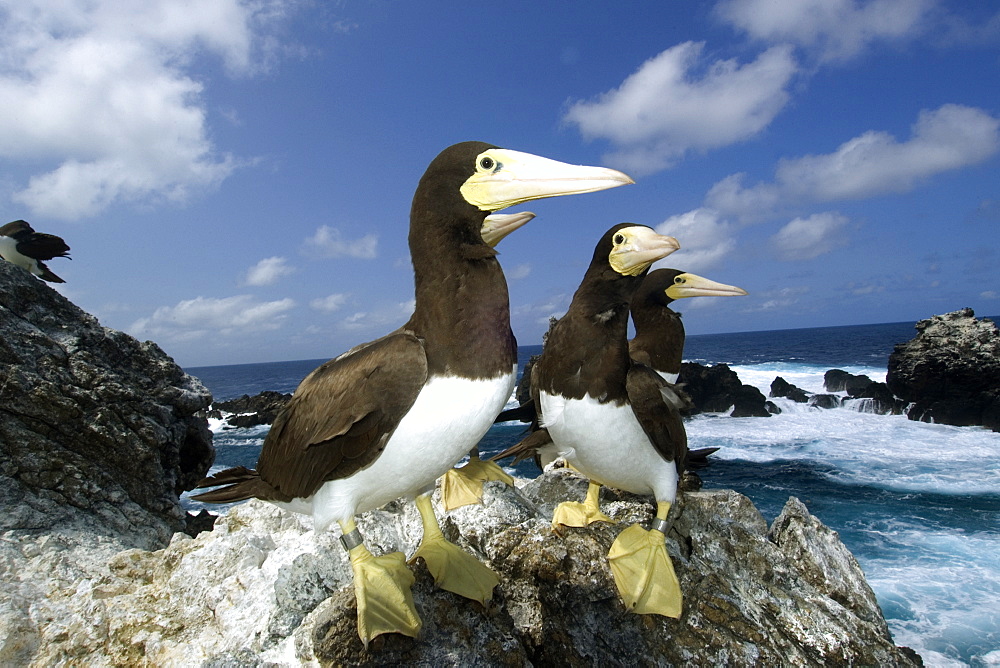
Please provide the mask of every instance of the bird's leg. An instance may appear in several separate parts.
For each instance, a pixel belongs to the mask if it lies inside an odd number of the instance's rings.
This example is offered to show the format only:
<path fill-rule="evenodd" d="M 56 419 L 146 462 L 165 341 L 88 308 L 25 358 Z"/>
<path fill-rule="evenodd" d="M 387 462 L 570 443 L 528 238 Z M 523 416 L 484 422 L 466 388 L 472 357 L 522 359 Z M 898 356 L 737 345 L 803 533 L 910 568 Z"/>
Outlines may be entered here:
<path fill-rule="evenodd" d="M 343 534 L 340 540 L 348 552 L 352 568 L 358 611 L 358 634 L 367 649 L 370 640 L 383 633 L 399 633 L 412 637 L 417 635 L 422 623 L 416 611 L 411 590 L 415 578 L 405 563 L 405 555 L 399 551 L 376 557 L 366 548 L 353 519 L 340 523 Z"/>
<path fill-rule="evenodd" d="M 573 502 L 564 502 L 558 505 L 554 511 L 552 523 L 556 531 L 560 526 L 584 527 L 593 522 L 600 521 L 614 523 L 613 519 L 601 512 L 599 506 L 600 484 L 590 480 L 588 487 L 586 498 L 583 503 Z"/>
<path fill-rule="evenodd" d="M 480 460 L 478 446 L 469 452 L 470 461 L 463 467 L 453 467 L 445 474 L 442 480 L 442 501 L 447 512 L 462 506 L 482 502 L 483 482 L 491 480 L 499 480 L 513 487 L 513 478 L 504 472 L 500 466 L 491 461 Z"/>
<path fill-rule="evenodd" d="M 494 587 L 499 583 L 499 579 L 494 572 L 471 555 L 444 538 L 433 510 L 431 496 L 428 492 L 417 497 L 415 501 L 423 523 L 423 537 L 419 547 L 412 557 L 411 562 L 419 557 L 423 558 L 437 585 L 442 588 L 485 605 L 491 598 Z"/>
<path fill-rule="evenodd" d="M 609 562 L 616 585 L 624 604 L 630 611 L 641 614 L 658 614 L 679 619 L 682 611 L 682 596 L 679 583 L 665 545 L 666 519 L 671 503 L 660 501 L 652 530 L 646 531 L 638 524 L 632 525 L 620 533 L 608 553 Z"/>

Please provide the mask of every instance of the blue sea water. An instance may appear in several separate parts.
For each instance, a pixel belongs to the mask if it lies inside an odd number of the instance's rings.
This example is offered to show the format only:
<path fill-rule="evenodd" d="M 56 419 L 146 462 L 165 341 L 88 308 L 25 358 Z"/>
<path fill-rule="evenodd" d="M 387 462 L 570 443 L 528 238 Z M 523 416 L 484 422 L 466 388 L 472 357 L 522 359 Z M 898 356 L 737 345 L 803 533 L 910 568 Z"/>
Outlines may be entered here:
<path fill-rule="evenodd" d="M 706 488 L 732 488 L 750 497 L 770 522 L 792 495 L 797 497 L 826 524 L 836 530 L 862 566 L 884 612 L 896 643 L 914 648 L 929 666 L 983 666 L 1000 664 L 1000 435 L 983 429 L 911 422 L 903 416 L 884 416 L 863 412 L 861 401 L 848 401 L 843 408 L 822 410 L 775 398 L 783 413 L 767 418 L 733 418 L 721 415 L 698 415 L 686 423 L 691 448 L 720 446 L 709 467 L 698 471 Z M 687 338 L 684 359 L 706 364 L 729 363 L 742 380 L 768 394 L 771 381 L 778 375 L 809 392 L 823 392 L 823 373 L 833 367 L 884 381 L 892 347 L 915 336 L 913 322 L 900 323 L 693 336 Z M 209 386 L 218 401 L 267 390 L 289 392 L 324 359 L 304 361 L 187 369 Z M 224 431 L 216 427 L 217 466 L 254 465 L 268 427 Z M 485 456 L 505 448 L 523 436 L 524 424 L 507 423 L 494 426 L 479 446 Z M 525 462 L 512 472 L 527 477 L 538 475 L 533 463 Z M 519 348 L 521 367 L 539 346 Z"/>

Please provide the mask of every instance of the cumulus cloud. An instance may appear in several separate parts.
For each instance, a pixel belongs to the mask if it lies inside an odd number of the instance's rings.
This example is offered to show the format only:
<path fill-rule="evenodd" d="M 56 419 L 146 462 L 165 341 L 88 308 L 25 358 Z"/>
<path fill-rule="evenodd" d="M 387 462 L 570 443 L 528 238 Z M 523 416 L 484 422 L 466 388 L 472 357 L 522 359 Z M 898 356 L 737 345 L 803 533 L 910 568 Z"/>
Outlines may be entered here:
<path fill-rule="evenodd" d="M 521 280 L 528 277 L 531 273 L 531 264 L 524 263 L 513 267 L 506 271 L 505 270 L 505 275 L 508 280 Z"/>
<path fill-rule="evenodd" d="M 351 257 L 363 259 L 372 259 L 376 257 L 377 249 L 377 235 L 369 234 L 354 240 L 345 240 L 339 229 L 326 225 L 322 225 L 317 229 L 315 234 L 306 240 L 302 252 L 311 257 L 325 259 L 344 257 Z"/>
<path fill-rule="evenodd" d="M 812 215 L 807 218 L 797 218 L 788 223 L 772 237 L 772 242 L 780 257 L 787 260 L 810 260 L 834 249 L 846 245 L 846 236 L 843 232 L 849 221 L 847 217 L 835 212 L 825 212 Z"/>
<path fill-rule="evenodd" d="M 869 131 L 844 143 L 831 154 L 811 155 L 779 161 L 774 183 L 762 183 L 745 188 L 742 175 L 731 176 L 715 185 L 706 198 L 706 204 L 726 215 L 757 215 L 780 202 L 824 202 L 864 198 L 890 193 L 908 192 L 922 181 L 935 175 L 982 162 L 1000 150 L 1000 120 L 977 108 L 948 104 L 937 109 L 921 111 L 908 140 L 902 142 L 885 132 Z"/>
<path fill-rule="evenodd" d="M 659 267 L 669 266 L 696 273 L 716 265 L 735 248 L 734 229 L 731 224 L 720 219 L 718 212 L 707 208 L 700 208 L 689 212 L 670 217 L 655 228 L 658 233 L 676 237 L 682 245 L 680 249 L 655 265 Z"/>
<path fill-rule="evenodd" d="M 151 316 L 137 320 L 128 330 L 135 337 L 150 337 L 169 340 L 192 340 L 210 334 L 229 335 L 238 331 L 268 331 L 280 328 L 287 316 L 287 312 L 295 306 L 295 302 L 289 298 L 274 301 L 260 302 L 248 294 L 224 298 L 213 298 L 199 297 L 179 302 L 176 306 L 164 306 L 156 309 Z"/>
<path fill-rule="evenodd" d="M 310 307 L 317 311 L 332 312 L 337 310 L 346 303 L 347 294 L 335 293 L 322 298 L 313 299 L 310 303 Z"/>
<path fill-rule="evenodd" d="M 735 60 L 720 60 L 707 64 L 703 55 L 704 43 L 686 42 L 664 51 L 646 62 L 617 88 L 588 101 L 576 101 L 567 111 L 564 120 L 578 126 L 584 138 L 608 138 L 618 149 L 605 159 L 634 173 L 648 173 L 671 166 L 691 150 L 709 150 L 748 139 L 767 127 L 790 99 L 786 89 L 797 70 L 790 47 L 778 46 L 768 49 L 753 62 L 741 65 Z"/>
<path fill-rule="evenodd" d="M 261 260 L 247 271 L 244 281 L 245 285 L 256 286 L 263 286 L 272 284 L 281 278 L 294 272 L 296 270 L 291 266 L 289 266 L 286 258 L 277 256 L 266 258 Z"/>
<path fill-rule="evenodd" d="M 110 0 L 77 3 L 26 0 L 5 3 L 0 31 L 5 65 L 0 77 L 0 98 L 10 113 L 0 114 L 0 157 L 33 171 L 11 197 L 37 215 L 66 219 L 93 216 L 115 203 L 183 202 L 194 193 L 216 186 L 236 168 L 238 160 L 217 150 L 210 139 L 201 83 L 192 76 L 193 63 L 201 56 L 219 58 L 231 74 L 249 75 L 254 69 L 267 24 L 278 21 L 281 13 L 273 11 L 288 0 L 263 0 L 257 4 L 230 0 L 117 2 Z"/>
<path fill-rule="evenodd" d="M 870 0 L 866 2 L 857 0 L 723 0 L 714 7 L 717 16 L 754 39 L 769 43 L 791 43 L 815 52 L 820 61 L 842 61 L 856 56 L 877 41 L 903 42 L 925 34 L 930 26 L 938 3 L 934 0 Z"/>

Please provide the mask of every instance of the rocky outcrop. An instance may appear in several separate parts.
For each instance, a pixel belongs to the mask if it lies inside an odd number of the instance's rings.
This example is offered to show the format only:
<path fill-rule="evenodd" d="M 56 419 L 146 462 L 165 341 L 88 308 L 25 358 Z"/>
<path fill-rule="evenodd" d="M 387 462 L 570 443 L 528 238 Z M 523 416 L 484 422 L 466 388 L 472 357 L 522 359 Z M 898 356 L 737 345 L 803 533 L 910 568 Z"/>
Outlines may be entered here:
<path fill-rule="evenodd" d="M 771 383 L 769 396 L 773 398 L 787 398 L 797 403 L 806 403 L 809 399 L 808 393 L 800 388 L 788 382 L 783 378 L 779 376 Z"/>
<path fill-rule="evenodd" d="M 892 394 L 911 404 L 907 414 L 910 419 L 961 426 L 981 425 L 1000 432 L 1000 332 L 992 321 L 975 319 L 972 309 L 967 308 L 920 321 L 915 325 L 919 335 L 908 342 L 896 345 L 888 364 L 887 385 Z"/>
<path fill-rule="evenodd" d="M 689 396 L 695 407 L 691 414 L 703 412 L 725 412 L 732 409 L 731 417 L 769 417 L 772 411 L 768 410 L 766 398 L 757 388 L 742 383 L 736 373 L 726 364 L 719 364 L 708 366 L 685 361 L 681 366 L 678 382 Z"/>
<path fill-rule="evenodd" d="M 548 521 L 554 504 L 568 498 L 583 500 L 587 481 L 566 469 L 551 471 L 515 490 L 497 482 L 487 483 L 483 504 L 439 514 L 445 535 L 475 554 L 499 574 L 501 582 L 487 608 L 436 588 L 421 561 L 415 564 L 414 600 L 424 623 L 418 638 L 381 635 L 365 649 L 357 636 L 355 601 L 349 565 L 335 532 L 313 533 L 310 520 L 255 500 L 236 507 L 218 521 L 216 529 L 193 538 L 178 533 L 164 550 L 127 550 L 111 558 L 104 572 L 54 589 L 31 606 L 45 612 L 11 620 L 31 642 L 14 655 L 0 641 L 0 659 L 16 658 L 41 665 L 78 660 L 98 665 L 325 666 L 367 664 L 458 665 L 798 665 L 920 665 L 917 655 L 893 645 L 882 614 L 858 564 L 836 536 L 793 498 L 770 527 L 748 499 L 727 489 L 683 492 L 671 512 L 667 543 L 686 599 L 681 619 L 628 614 L 620 602 L 605 557 L 611 543 L 623 526 L 652 519 L 652 500 L 604 491 L 603 509 L 623 524 L 602 524 L 554 533 Z M 395 503 L 360 517 L 358 524 L 373 552 L 414 551 L 421 521 L 412 504 Z M 24 566 L 44 581 L 42 555 L 24 556 Z"/>
<path fill-rule="evenodd" d="M 866 387 L 873 382 L 871 378 L 865 375 L 855 375 L 840 369 L 830 369 L 824 375 L 824 387 L 829 392 L 834 392 L 845 391 L 849 393 L 859 391 Z"/>
<path fill-rule="evenodd" d="M 213 403 L 207 416 L 223 420 L 232 428 L 244 428 L 273 423 L 278 413 L 288 402 L 292 398 L 291 394 L 266 390 L 253 396 L 245 394 L 238 398 L 231 400 Z"/>
<path fill-rule="evenodd" d="M 215 457 L 206 421 L 195 415 L 211 402 L 210 393 L 151 342 L 141 343 L 124 333 L 104 327 L 43 282 L 9 263 L 0 262 L 0 507 L 0 528 L 6 542 L 22 535 L 45 536 L 72 544 L 81 536 L 125 546 L 162 546 L 187 523 L 177 497 L 204 476 Z"/>
<path fill-rule="evenodd" d="M 841 399 L 838 395 L 830 394 L 815 394 L 810 397 L 808 402 L 809 406 L 825 409 L 837 408 L 841 406 Z"/>

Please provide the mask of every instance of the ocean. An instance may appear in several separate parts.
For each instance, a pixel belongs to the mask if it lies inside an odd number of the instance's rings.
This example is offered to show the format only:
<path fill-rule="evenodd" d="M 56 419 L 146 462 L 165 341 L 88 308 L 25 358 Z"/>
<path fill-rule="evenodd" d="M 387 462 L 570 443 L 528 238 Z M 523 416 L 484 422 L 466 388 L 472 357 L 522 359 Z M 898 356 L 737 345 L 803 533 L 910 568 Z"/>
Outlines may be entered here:
<path fill-rule="evenodd" d="M 783 412 L 768 418 L 736 418 L 715 414 L 698 415 L 686 422 L 690 448 L 719 447 L 709 466 L 698 471 L 705 488 L 732 488 L 749 497 L 770 523 L 791 495 L 799 498 L 825 524 L 837 531 L 862 566 L 882 608 L 896 643 L 918 650 L 928 666 L 1000 666 L 1000 435 L 984 429 L 912 422 L 904 417 L 864 413 L 862 400 L 850 400 L 836 409 L 809 408 L 786 399 L 772 399 Z M 884 382 L 892 346 L 915 337 L 914 322 L 691 336 L 687 337 L 684 360 L 705 364 L 728 363 L 745 383 L 756 386 L 766 395 L 776 375 L 810 392 L 823 392 L 823 373 L 833 367 Z M 288 362 L 192 368 L 185 370 L 201 379 L 219 401 L 267 390 L 292 392 L 304 376 L 326 359 Z M 268 427 L 225 430 L 214 424 L 217 458 L 215 470 L 236 465 L 254 466 Z M 524 424 L 507 423 L 494 426 L 479 446 L 484 457 L 501 450 L 522 437 Z M 533 463 L 527 462 L 510 471 L 525 478 L 539 474 Z M 540 345 L 519 347 L 520 364 L 541 350 Z M 201 507 L 185 499 L 190 510 Z"/>

